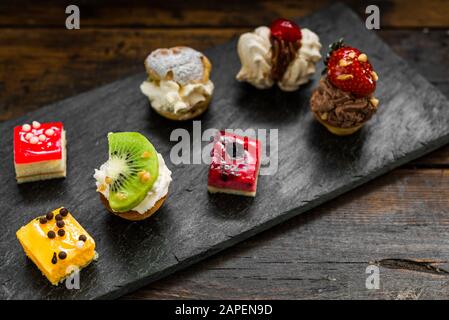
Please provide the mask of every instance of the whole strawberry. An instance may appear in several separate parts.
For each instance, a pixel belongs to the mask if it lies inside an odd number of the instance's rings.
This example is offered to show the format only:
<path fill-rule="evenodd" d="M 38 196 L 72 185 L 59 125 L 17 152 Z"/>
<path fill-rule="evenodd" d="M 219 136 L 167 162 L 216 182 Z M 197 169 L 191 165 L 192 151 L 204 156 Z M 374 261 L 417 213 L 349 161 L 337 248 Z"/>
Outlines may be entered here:
<path fill-rule="evenodd" d="M 294 42 L 302 40 L 302 33 L 300 28 L 297 24 L 292 21 L 285 19 L 280 18 L 272 22 L 270 26 L 271 35 L 279 40 L 283 40 L 289 42 Z"/>
<path fill-rule="evenodd" d="M 331 52 L 329 53 L 325 63 L 327 64 L 327 74 L 330 81 L 334 86 L 346 92 L 350 92 L 356 96 L 362 97 L 371 95 L 375 90 L 378 77 L 368 59 L 367 55 L 352 47 L 346 46 L 341 41 L 331 46 Z"/>

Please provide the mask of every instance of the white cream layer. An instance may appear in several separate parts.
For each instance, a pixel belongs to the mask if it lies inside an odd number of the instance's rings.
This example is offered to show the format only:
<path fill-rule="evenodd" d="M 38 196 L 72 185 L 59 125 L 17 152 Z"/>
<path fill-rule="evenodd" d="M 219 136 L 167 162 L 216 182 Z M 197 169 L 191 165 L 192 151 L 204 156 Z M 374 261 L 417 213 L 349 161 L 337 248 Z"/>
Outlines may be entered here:
<path fill-rule="evenodd" d="M 252 32 L 245 33 L 240 36 L 237 47 L 239 57 L 242 65 L 240 70 L 236 77 L 240 81 L 244 81 L 248 82 L 257 88 L 262 89 L 268 88 L 273 85 L 273 81 L 271 78 L 271 71 L 272 67 L 271 62 L 271 45 L 270 36 L 271 32 L 268 27 L 263 26 L 257 28 Z"/>
<path fill-rule="evenodd" d="M 271 77 L 272 61 L 271 41 L 270 40 L 271 33 L 268 27 L 263 26 L 256 29 L 252 32 L 241 35 L 238 42 L 238 52 L 242 66 L 236 77 L 238 81 L 245 81 L 260 89 L 264 89 L 269 88 L 273 85 L 273 81 Z M 285 91 L 293 91 L 298 89 L 300 85 L 305 84 L 316 71 L 315 65 L 321 58 L 320 52 L 321 44 L 317 35 L 308 29 L 301 29 L 302 35 L 301 46 L 295 58 L 289 65 L 283 76 L 282 80 L 277 83 L 280 88 Z"/>
<path fill-rule="evenodd" d="M 154 183 L 151 189 L 141 203 L 131 210 L 143 214 L 151 208 L 162 198 L 167 195 L 169 186 L 172 180 L 171 176 L 171 172 L 166 165 L 162 156 L 158 152 L 159 172 L 158 177 Z M 99 169 L 95 169 L 94 177 L 96 181 L 97 190 L 100 185 L 106 185 L 106 189 L 104 191 L 100 191 L 106 199 L 109 199 L 109 185 L 105 184 L 105 180 L 108 175 L 108 162 L 105 162 Z"/>
<path fill-rule="evenodd" d="M 171 80 L 162 80 L 158 82 L 150 81 L 147 80 L 142 83 L 140 87 L 142 93 L 146 95 L 149 99 L 153 108 L 159 110 L 173 113 L 177 113 L 180 111 L 187 111 L 200 102 L 207 100 L 213 94 L 214 86 L 210 80 L 205 83 L 191 83 L 181 86 L 176 82 Z"/>

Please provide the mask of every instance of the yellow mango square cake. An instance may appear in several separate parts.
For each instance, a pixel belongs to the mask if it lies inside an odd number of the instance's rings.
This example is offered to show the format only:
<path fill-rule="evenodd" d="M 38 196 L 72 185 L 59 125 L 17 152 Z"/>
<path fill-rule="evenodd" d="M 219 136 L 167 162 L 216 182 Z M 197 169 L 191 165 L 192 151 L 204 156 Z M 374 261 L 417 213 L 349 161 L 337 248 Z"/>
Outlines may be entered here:
<path fill-rule="evenodd" d="M 57 285 L 74 271 L 79 270 L 88 265 L 96 256 L 94 240 L 73 217 L 66 208 L 62 207 L 34 219 L 17 231 L 16 235 L 26 254 L 34 263 L 53 285 Z"/>

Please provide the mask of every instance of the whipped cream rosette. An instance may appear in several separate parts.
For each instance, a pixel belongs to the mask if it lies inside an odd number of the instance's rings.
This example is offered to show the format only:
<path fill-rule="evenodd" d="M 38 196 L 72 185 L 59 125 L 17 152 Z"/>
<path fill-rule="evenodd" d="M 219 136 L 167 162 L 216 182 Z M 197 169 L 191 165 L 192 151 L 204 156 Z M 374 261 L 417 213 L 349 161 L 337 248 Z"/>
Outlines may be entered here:
<path fill-rule="evenodd" d="M 316 71 L 316 64 L 321 58 L 320 52 L 321 46 L 318 36 L 310 30 L 305 28 L 302 29 L 293 22 L 285 19 L 278 19 L 273 22 L 269 28 L 265 26 L 258 27 L 252 32 L 242 34 L 239 39 L 237 48 L 242 66 L 236 77 L 238 81 L 247 82 L 260 89 L 264 89 L 272 87 L 276 83 L 283 91 L 295 91 L 302 85 L 308 82 L 310 78 Z"/>

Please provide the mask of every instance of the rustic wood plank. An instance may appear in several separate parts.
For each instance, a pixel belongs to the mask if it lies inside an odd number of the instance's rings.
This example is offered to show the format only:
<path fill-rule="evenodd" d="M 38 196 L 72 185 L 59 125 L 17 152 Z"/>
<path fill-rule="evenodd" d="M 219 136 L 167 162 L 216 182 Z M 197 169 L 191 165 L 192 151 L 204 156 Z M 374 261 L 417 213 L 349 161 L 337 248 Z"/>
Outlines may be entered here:
<path fill-rule="evenodd" d="M 297 217 L 246 241 L 199 265 L 194 266 L 128 295 L 125 299 L 233 299 L 303 299 L 322 298 L 335 299 L 402 299 L 449 299 L 449 275 L 443 271 L 449 271 L 449 201 L 449 170 L 397 170 L 313 210 L 306 215 Z M 377 261 L 382 261 L 380 270 L 381 290 L 369 290 L 365 288 L 366 266 Z M 407 260 L 418 261 L 420 267 L 416 272 L 416 265 Z M 440 272 L 427 266 L 439 266 Z"/>
<path fill-rule="evenodd" d="M 82 0 L 75 2 L 80 6 L 82 19 L 82 27 L 195 27 L 245 27 L 265 24 L 278 17 L 294 18 L 304 16 L 335 2 L 330 0 L 317 0 L 313 1 L 299 0 L 275 1 L 277 0 L 247 1 L 232 0 L 211 2 L 206 0 L 186 1 L 179 0 L 169 1 L 158 0 L 149 2 L 142 0 L 126 1 L 122 0 L 110 1 L 105 0 L 95 1 Z M 381 27 L 437 27 L 442 28 L 448 26 L 449 4 L 444 0 L 413 0 L 382 0 L 366 1 L 342 0 L 358 13 L 360 17 L 366 17 L 365 9 L 368 4 L 377 4 L 381 10 Z M 26 26 L 30 27 L 49 26 L 63 29 L 65 21 L 65 8 L 72 1 L 53 1 L 47 0 L 36 2 L 20 0 L 7 0 L 0 3 L 0 26 Z"/>
<path fill-rule="evenodd" d="M 155 29 L 149 30 L 115 29 L 100 30 L 94 29 L 84 29 L 73 32 L 66 30 L 42 29 L 31 32 L 27 29 L 3 29 L 0 33 L 0 80 L 0 121 L 19 116 L 53 101 L 59 100 L 113 81 L 123 77 L 143 71 L 143 61 L 147 54 L 156 48 L 183 44 L 202 49 L 224 42 L 237 34 L 238 30 L 212 30 L 190 29 L 175 30 Z"/>

